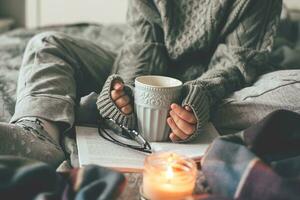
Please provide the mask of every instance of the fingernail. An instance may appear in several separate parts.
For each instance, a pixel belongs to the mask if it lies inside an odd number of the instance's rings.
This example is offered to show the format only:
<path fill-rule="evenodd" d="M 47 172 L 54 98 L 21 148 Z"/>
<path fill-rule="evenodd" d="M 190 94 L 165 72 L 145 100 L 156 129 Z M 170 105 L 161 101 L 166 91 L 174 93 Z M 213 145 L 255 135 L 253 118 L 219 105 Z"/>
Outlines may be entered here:
<path fill-rule="evenodd" d="M 169 137 L 173 142 L 174 138 L 174 134 L 172 133 L 170 133 Z"/>
<path fill-rule="evenodd" d="M 175 109 L 176 108 L 176 104 L 172 103 L 171 105 L 171 109 Z"/>
<path fill-rule="evenodd" d="M 172 119 L 170 118 L 171 117 L 167 118 L 167 121 L 170 123 L 172 123 Z"/>
<path fill-rule="evenodd" d="M 116 83 L 116 85 L 114 85 L 118 88 L 116 89 L 119 89 L 121 88 L 121 84 L 120 83 Z"/>
<path fill-rule="evenodd" d="M 191 108 L 190 107 L 186 105 L 184 108 L 188 111 L 191 111 Z"/>

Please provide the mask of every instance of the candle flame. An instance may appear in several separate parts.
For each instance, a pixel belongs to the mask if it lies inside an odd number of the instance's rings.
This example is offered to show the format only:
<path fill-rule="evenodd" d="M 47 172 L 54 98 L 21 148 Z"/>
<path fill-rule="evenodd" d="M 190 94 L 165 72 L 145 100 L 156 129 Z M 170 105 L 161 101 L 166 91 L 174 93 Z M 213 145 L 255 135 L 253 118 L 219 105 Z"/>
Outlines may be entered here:
<path fill-rule="evenodd" d="M 174 176 L 174 174 L 172 165 L 174 161 L 174 154 L 172 153 L 171 152 L 170 156 L 169 156 L 167 161 L 168 161 L 167 167 L 166 176 L 169 182 Z"/>
<path fill-rule="evenodd" d="M 169 179 L 173 178 L 174 174 L 173 169 L 171 165 L 170 164 L 167 168 L 166 175 L 168 179 Z"/>

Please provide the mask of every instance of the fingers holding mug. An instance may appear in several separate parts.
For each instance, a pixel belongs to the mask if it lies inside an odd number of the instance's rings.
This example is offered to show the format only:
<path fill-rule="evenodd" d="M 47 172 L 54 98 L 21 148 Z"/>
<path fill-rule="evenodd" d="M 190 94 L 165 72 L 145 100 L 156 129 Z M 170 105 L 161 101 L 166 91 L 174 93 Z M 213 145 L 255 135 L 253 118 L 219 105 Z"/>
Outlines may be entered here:
<path fill-rule="evenodd" d="M 118 108 L 119 109 L 125 114 L 129 115 L 130 114 L 133 112 L 133 108 L 131 104 L 131 102 L 129 96 L 125 94 L 124 88 L 124 84 L 121 82 L 117 80 L 112 83 L 112 89 L 110 94 L 112 99 Z"/>

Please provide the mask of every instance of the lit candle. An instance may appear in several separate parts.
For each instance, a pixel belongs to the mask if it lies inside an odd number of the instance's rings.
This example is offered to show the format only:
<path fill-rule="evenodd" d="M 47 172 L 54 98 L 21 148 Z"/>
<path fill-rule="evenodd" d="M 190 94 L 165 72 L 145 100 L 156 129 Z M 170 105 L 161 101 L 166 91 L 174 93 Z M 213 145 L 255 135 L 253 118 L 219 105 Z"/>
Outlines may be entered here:
<path fill-rule="evenodd" d="M 180 200 L 191 195 L 194 190 L 196 180 L 197 172 L 196 163 L 192 160 L 187 158 L 173 153 L 166 152 L 164 153 L 159 153 L 153 154 L 147 157 L 145 161 L 143 176 L 143 181 L 142 192 L 143 196 L 147 199 L 154 200 Z"/>

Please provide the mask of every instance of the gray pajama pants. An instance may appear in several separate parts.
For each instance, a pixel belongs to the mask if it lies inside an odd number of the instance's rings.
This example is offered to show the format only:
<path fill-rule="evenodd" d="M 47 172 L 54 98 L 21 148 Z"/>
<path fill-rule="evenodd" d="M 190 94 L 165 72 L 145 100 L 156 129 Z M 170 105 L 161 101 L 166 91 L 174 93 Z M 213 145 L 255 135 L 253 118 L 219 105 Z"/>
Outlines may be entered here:
<path fill-rule="evenodd" d="M 48 120 L 65 124 L 67 129 L 72 127 L 75 121 L 75 113 L 82 114 L 78 110 L 81 98 L 93 92 L 99 93 L 106 79 L 110 73 L 116 54 L 107 50 L 88 41 L 71 37 L 60 33 L 51 32 L 47 32 L 38 35 L 33 38 L 27 46 L 20 72 L 18 83 L 17 98 L 15 113 L 10 122 L 14 122 L 21 118 L 28 116 L 33 116 L 42 118 Z M 244 129 L 258 121 L 272 111 L 279 109 L 287 109 L 300 113 L 300 70 L 286 70 L 284 71 L 277 71 L 261 76 L 253 86 L 245 88 L 234 93 L 223 101 L 212 114 L 211 118 L 214 124 L 221 133 L 230 133 Z M 91 95 L 81 99 L 84 99 L 82 106 L 87 105 L 95 99 L 96 95 Z M 90 112 L 97 112 L 96 107 L 91 104 L 87 108 L 95 108 Z"/>

